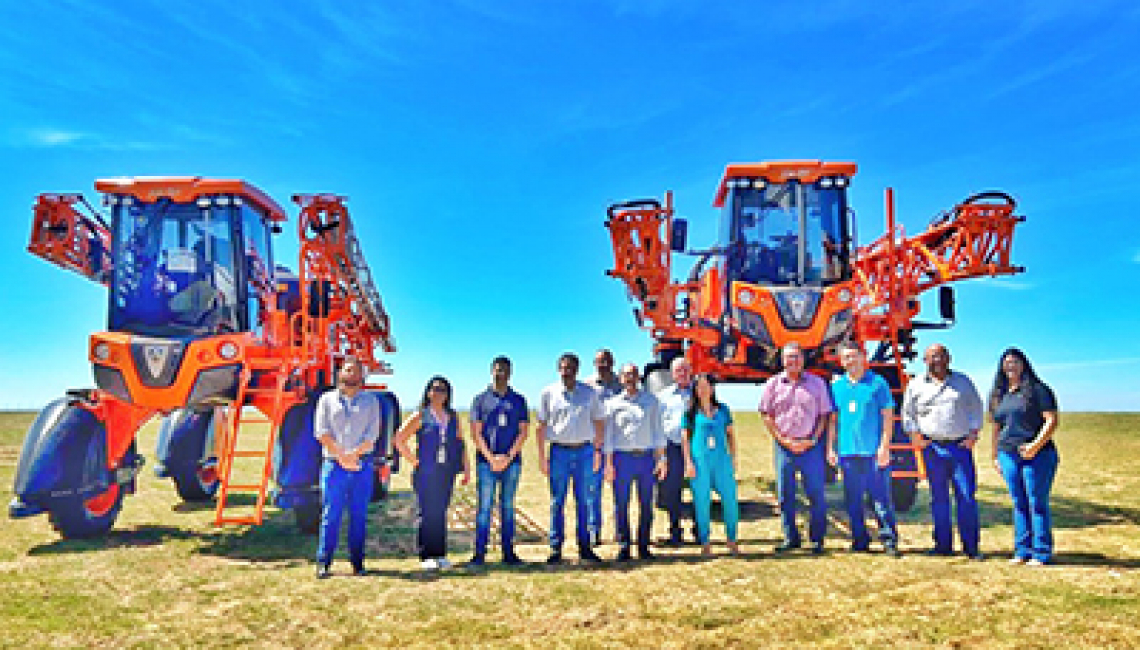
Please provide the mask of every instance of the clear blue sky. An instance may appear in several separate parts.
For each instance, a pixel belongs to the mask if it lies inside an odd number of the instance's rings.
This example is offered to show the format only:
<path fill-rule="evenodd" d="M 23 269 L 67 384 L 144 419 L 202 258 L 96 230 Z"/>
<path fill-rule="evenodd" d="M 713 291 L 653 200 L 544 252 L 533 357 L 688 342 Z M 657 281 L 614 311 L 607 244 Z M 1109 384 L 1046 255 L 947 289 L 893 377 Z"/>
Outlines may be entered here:
<path fill-rule="evenodd" d="M 851 191 L 863 241 L 883 230 L 883 187 L 895 187 L 899 218 L 912 231 L 972 192 L 1000 188 L 1016 196 L 1028 220 L 1017 233 L 1013 257 L 1029 271 L 1017 277 L 958 284 L 959 326 L 919 340 L 947 342 L 957 366 L 988 387 L 1001 348 L 1023 346 L 1066 410 L 1140 410 L 1140 208 L 1140 6 L 1131 1 L 733 2 L 666 0 L 310 2 L 109 1 L 0 2 L 0 209 L 8 225 L 0 253 L 0 408 L 36 408 L 68 387 L 91 385 L 85 337 L 105 326 L 105 290 L 25 253 L 34 196 L 46 191 L 93 191 L 94 178 L 123 175 L 199 175 L 250 179 L 285 205 L 293 192 L 345 193 L 399 343 L 391 384 L 408 405 L 433 372 L 452 377 L 461 406 L 485 385 L 489 359 L 503 352 L 516 360 L 516 385 L 532 400 L 555 376 L 555 358 L 566 349 L 589 359 L 598 346 L 611 346 L 619 361 L 647 361 L 651 341 L 635 327 L 621 284 L 602 275 L 613 263 L 603 212 L 610 202 L 674 192 L 679 213 L 689 219 L 691 245 L 710 243 L 717 212 L 710 204 L 724 164 L 786 158 L 853 160 L 862 167 Z M 296 267 L 293 230 L 277 239 L 277 259 Z M 754 406 L 757 388 L 731 390 L 735 406 Z"/>

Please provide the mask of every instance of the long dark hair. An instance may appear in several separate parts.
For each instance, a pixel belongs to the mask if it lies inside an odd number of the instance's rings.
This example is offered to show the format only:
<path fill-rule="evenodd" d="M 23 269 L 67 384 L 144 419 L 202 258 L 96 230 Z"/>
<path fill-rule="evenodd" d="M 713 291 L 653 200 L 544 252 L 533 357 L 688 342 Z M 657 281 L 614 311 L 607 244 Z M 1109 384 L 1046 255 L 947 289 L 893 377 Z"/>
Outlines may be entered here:
<path fill-rule="evenodd" d="M 702 378 L 707 381 L 710 387 L 710 402 L 718 411 L 721 405 L 716 396 L 716 392 L 715 388 L 716 382 L 712 376 L 706 373 L 701 373 L 694 378 L 692 384 L 692 388 L 688 407 L 684 417 L 683 427 L 691 431 L 695 431 L 695 418 L 700 406 L 700 401 L 697 394 L 697 384 Z"/>
<path fill-rule="evenodd" d="M 449 416 L 453 417 L 455 413 L 451 405 L 452 392 L 452 387 L 449 381 L 441 375 L 437 375 L 429 379 L 424 388 L 420 406 L 421 411 L 430 407 L 430 390 L 432 385 L 437 382 L 441 383 L 446 386 L 447 390 L 444 407 Z"/>
<path fill-rule="evenodd" d="M 1034 395 L 1034 390 L 1026 390 L 1041 382 L 1024 352 L 1017 347 L 1009 347 L 999 355 L 998 364 L 989 398 L 989 407 L 991 415 L 995 412 L 1009 388 L 1009 380 L 1003 369 L 1004 359 L 1008 356 L 1012 356 L 1018 359 L 1023 365 L 1020 386 L 1026 396 Z"/>

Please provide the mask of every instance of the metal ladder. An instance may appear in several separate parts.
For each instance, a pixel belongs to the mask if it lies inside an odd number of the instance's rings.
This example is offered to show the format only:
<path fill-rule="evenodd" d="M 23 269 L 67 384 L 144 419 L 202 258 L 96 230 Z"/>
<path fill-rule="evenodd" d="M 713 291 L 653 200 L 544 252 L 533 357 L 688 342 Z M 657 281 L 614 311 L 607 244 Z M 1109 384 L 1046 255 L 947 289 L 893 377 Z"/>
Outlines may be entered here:
<path fill-rule="evenodd" d="M 252 409 L 251 398 L 270 395 L 272 406 L 269 412 L 275 414 L 279 420 L 286 393 L 286 385 L 289 377 L 287 362 L 273 360 L 248 362 L 241 372 L 237 395 L 229 409 L 223 427 L 223 436 L 219 452 L 219 476 L 220 482 L 215 511 L 215 525 L 238 524 L 262 524 L 268 489 L 273 470 L 273 452 L 279 425 L 263 415 L 243 416 L 243 408 Z M 237 459 L 262 459 L 259 475 L 235 483 L 234 466 Z M 231 504 L 228 499 L 235 494 L 255 494 L 253 514 L 236 514 L 232 512 L 235 508 L 248 507 L 244 504 Z M 269 387 L 251 386 L 253 375 L 256 370 L 276 371 L 276 385 Z M 257 425 L 269 425 L 263 439 L 257 430 Z M 251 438 L 255 440 L 250 447 L 242 447 L 239 442 Z M 249 468 L 242 468 L 238 475 L 247 473 Z"/>

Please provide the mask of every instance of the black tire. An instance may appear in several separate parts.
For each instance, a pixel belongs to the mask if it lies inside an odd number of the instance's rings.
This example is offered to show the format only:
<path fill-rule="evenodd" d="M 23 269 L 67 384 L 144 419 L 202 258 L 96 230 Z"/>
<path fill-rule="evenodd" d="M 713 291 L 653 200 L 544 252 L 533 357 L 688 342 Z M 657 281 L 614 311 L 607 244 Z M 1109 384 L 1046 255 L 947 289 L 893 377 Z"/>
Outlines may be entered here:
<path fill-rule="evenodd" d="M 49 521 L 52 527 L 65 539 L 82 539 L 102 536 L 112 528 L 120 512 L 125 491 L 120 484 L 112 484 L 105 492 L 90 499 L 85 499 L 78 496 L 55 500 L 48 510 Z"/>
<path fill-rule="evenodd" d="M 907 512 L 914 506 L 917 495 L 917 479 L 911 478 L 894 478 L 891 482 L 891 489 L 894 508 L 896 512 Z"/>
<path fill-rule="evenodd" d="M 178 494 L 185 502 L 202 502 L 212 500 L 215 496 L 220 484 L 215 465 L 209 465 L 195 468 L 184 466 L 170 469 L 170 476 L 174 483 Z"/>
<path fill-rule="evenodd" d="M 299 505 L 293 508 L 296 526 L 299 532 L 308 535 L 313 535 L 319 532 L 321 517 L 322 507 L 320 502 Z"/>

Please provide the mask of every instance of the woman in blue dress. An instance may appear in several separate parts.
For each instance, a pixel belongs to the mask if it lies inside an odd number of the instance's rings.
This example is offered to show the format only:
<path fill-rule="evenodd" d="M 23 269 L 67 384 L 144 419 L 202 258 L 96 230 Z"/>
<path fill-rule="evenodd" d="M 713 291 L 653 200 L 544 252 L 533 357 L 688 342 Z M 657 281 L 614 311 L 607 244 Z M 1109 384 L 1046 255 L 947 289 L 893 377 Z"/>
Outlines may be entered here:
<path fill-rule="evenodd" d="M 690 485 L 693 498 L 698 540 L 702 546 L 702 555 L 711 555 L 710 537 L 711 493 L 715 489 L 720 497 L 730 553 L 738 555 L 737 533 L 739 513 L 735 475 L 736 447 L 731 414 L 727 406 L 717 401 L 713 379 L 703 373 L 697 377 L 693 386 L 693 396 L 683 422 L 685 469 L 685 476 L 691 480 Z"/>
<path fill-rule="evenodd" d="M 1049 497 L 1059 460 L 1053 437 L 1058 424 L 1058 409 L 1053 391 L 1038 378 L 1025 354 L 1017 348 L 1009 348 L 1001 355 L 989 401 L 990 414 L 993 420 L 993 445 L 994 463 L 1006 481 L 1013 502 L 1014 544 L 1013 563 L 1034 566 L 1043 566 L 1051 562 L 1053 555 L 1053 541 Z"/>
<path fill-rule="evenodd" d="M 457 414 L 451 406 L 452 387 L 449 381 L 441 376 L 434 376 L 427 384 L 418 410 L 414 412 L 403 422 L 394 439 L 394 446 L 413 468 L 412 481 L 417 503 L 418 532 L 417 545 L 422 568 L 430 570 L 445 569 L 452 566 L 447 558 L 447 514 L 456 474 L 463 473 L 462 485 L 469 483 L 470 473 Z M 414 454 L 407 443 L 413 434 L 417 437 L 417 447 Z"/>

